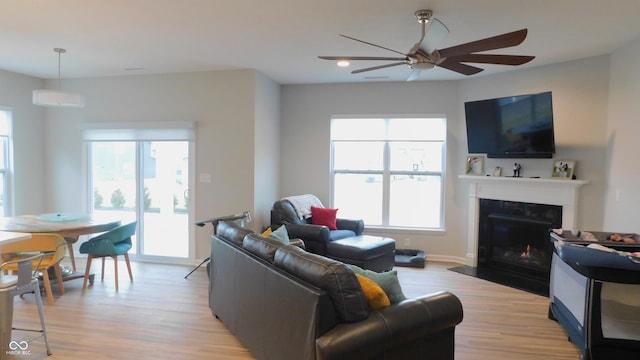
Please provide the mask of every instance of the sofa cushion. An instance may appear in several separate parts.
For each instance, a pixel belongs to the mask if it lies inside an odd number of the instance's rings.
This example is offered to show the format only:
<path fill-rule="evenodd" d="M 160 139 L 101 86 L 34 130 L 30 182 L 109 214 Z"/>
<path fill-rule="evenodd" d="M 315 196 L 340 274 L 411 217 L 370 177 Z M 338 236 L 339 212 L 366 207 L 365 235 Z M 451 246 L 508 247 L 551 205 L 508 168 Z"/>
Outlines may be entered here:
<path fill-rule="evenodd" d="M 274 263 L 274 257 L 276 250 L 284 245 L 279 241 L 275 239 L 268 237 L 264 237 L 257 234 L 253 233 L 245 236 L 242 245 L 244 249 L 271 263 Z"/>
<path fill-rule="evenodd" d="M 338 209 L 325 208 L 321 208 L 313 206 L 311 206 L 312 224 L 317 225 L 322 225 L 326 226 L 331 230 L 337 230 L 336 220 L 337 214 Z"/>
<path fill-rule="evenodd" d="M 287 245 L 277 249 L 275 256 L 275 265 L 306 282 L 327 292 L 333 303 L 342 321 L 347 322 L 353 322 L 362 320 L 368 317 L 369 311 L 362 289 L 354 273 L 346 264 L 315 254 L 307 252 L 293 245 Z"/>
<path fill-rule="evenodd" d="M 371 279 L 381 287 L 389 298 L 391 305 L 396 304 L 406 299 L 400 285 L 396 270 L 390 270 L 392 271 L 378 273 L 370 270 L 363 269 L 354 265 L 349 265 L 350 268 L 356 273 Z"/>
<path fill-rule="evenodd" d="M 272 228 L 270 227 L 269 227 L 261 233 L 261 236 L 265 237 L 269 236 L 272 232 Z"/>
<path fill-rule="evenodd" d="M 355 274 L 361 286 L 366 300 L 368 305 L 371 310 L 377 310 L 385 307 L 390 306 L 390 301 L 388 297 L 382 288 L 372 280 L 363 276 L 359 274 Z"/>
<path fill-rule="evenodd" d="M 232 221 L 222 221 L 218 223 L 216 235 L 233 242 L 241 246 L 242 246 L 243 240 L 246 235 L 253 232 L 252 230 L 244 228 Z"/>
<path fill-rule="evenodd" d="M 268 236 L 269 237 L 277 240 L 284 244 L 289 244 L 290 242 L 289 236 L 287 230 L 285 226 L 280 226 L 279 228 L 271 232 Z"/>

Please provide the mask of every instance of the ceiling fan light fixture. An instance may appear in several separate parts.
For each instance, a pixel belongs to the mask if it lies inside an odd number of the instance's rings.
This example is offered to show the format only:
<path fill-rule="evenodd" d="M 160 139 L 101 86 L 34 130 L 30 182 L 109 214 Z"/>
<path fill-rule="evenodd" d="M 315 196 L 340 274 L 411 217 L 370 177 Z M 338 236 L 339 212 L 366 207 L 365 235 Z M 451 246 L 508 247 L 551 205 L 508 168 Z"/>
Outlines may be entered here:
<path fill-rule="evenodd" d="M 38 90 L 34 90 L 32 94 L 32 100 L 34 105 L 42 106 L 61 107 L 83 108 L 85 105 L 85 99 L 83 95 L 77 93 L 63 92 L 61 89 L 60 60 L 61 54 L 66 52 L 66 50 L 61 48 L 54 48 L 54 52 L 58 52 L 58 82 L 59 90 L 54 90 L 44 89 Z"/>
<path fill-rule="evenodd" d="M 348 67 L 350 64 L 350 62 L 345 60 L 341 60 L 337 62 L 337 66 L 342 67 Z"/>

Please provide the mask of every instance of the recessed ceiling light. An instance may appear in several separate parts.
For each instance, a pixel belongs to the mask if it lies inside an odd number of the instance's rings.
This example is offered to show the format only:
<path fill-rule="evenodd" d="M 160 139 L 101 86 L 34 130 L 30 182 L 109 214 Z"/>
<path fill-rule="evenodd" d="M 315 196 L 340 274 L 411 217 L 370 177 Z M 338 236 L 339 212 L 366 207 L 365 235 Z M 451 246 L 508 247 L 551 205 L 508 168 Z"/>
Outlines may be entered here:
<path fill-rule="evenodd" d="M 347 67 L 351 64 L 347 61 L 343 60 L 340 61 L 338 61 L 337 64 L 339 67 Z"/>
<path fill-rule="evenodd" d="M 127 67 L 129 68 L 124 68 L 125 71 L 139 71 L 144 70 L 144 67 Z"/>

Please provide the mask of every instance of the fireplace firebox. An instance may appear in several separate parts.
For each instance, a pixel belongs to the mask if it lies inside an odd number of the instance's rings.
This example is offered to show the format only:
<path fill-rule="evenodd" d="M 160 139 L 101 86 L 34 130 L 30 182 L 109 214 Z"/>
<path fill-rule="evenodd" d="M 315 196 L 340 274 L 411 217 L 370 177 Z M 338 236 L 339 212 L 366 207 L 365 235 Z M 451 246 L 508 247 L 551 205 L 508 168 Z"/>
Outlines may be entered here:
<path fill-rule="evenodd" d="M 487 199 L 479 199 L 478 248 L 478 260 L 477 271 L 486 279 L 525 290 L 544 295 L 548 294 L 550 269 L 553 250 L 549 237 L 549 230 L 553 228 L 560 228 L 562 224 L 562 206 Z"/>

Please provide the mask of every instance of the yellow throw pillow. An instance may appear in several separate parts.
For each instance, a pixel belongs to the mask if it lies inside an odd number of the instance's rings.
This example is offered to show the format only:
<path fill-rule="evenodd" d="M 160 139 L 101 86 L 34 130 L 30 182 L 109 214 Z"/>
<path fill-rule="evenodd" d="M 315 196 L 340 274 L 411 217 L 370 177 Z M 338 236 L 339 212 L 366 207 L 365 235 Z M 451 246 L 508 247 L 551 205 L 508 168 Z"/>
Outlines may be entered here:
<path fill-rule="evenodd" d="M 372 280 L 369 279 L 361 275 L 355 274 L 363 290 L 367 304 L 371 310 L 375 310 L 390 306 L 390 301 L 388 297 L 382 288 Z"/>
<path fill-rule="evenodd" d="M 266 237 L 268 237 L 272 232 L 272 231 L 271 227 L 267 228 L 261 235 L 261 236 Z"/>

